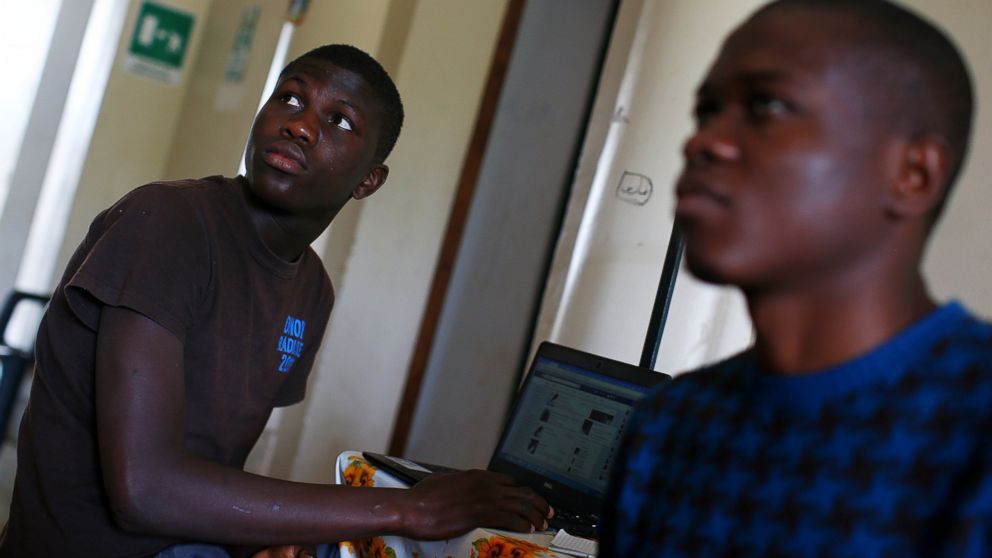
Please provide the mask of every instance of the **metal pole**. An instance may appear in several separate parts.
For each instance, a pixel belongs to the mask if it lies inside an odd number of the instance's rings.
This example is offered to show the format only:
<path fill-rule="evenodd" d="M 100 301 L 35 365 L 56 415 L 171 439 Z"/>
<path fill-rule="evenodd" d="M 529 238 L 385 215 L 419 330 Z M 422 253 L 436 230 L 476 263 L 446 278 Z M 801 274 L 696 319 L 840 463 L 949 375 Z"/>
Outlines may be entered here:
<path fill-rule="evenodd" d="M 662 336 L 670 307 L 675 284 L 683 252 L 683 242 L 681 229 L 677 221 L 673 225 L 656 296 L 639 365 L 644 368 L 653 369 L 656 362 Z"/>

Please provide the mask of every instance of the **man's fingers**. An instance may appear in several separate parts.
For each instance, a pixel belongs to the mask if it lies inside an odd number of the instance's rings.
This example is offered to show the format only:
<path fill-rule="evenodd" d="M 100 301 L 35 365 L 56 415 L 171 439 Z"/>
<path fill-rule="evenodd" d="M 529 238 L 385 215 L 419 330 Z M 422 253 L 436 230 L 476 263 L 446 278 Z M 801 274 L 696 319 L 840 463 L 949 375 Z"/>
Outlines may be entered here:
<path fill-rule="evenodd" d="M 547 521 L 554 515 L 549 503 L 532 489 L 516 485 L 514 480 L 507 475 L 497 474 L 491 474 L 490 478 L 498 484 L 497 493 L 493 501 L 499 511 L 512 514 L 508 520 L 513 520 L 513 527 L 508 524 L 502 528 L 526 532 L 547 529 Z"/>
<path fill-rule="evenodd" d="M 506 488 L 504 494 L 504 499 L 511 499 L 520 500 L 528 502 L 533 506 L 538 509 L 543 517 L 550 518 L 554 516 L 550 505 L 538 494 L 530 488 L 522 487 L 518 487 Z"/>
<path fill-rule="evenodd" d="M 497 506 L 501 511 L 509 512 L 525 519 L 528 524 L 526 531 L 531 531 L 530 526 L 533 526 L 534 530 L 545 530 L 547 526 L 547 520 L 550 516 L 550 507 L 545 500 L 532 490 L 527 488 L 516 487 L 506 489 L 497 502 Z"/>
<path fill-rule="evenodd" d="M 447 475 L 429 477 L 412 488 L 409 493 L 415 503 L 408 527 L 404 530 L 407 536 L 420 539 L 450 538 L 474 527 L 483 526 L 524 532 L 547 529 L 547 520 L 552 514 L 550 507 L 542 497 L 531 489 L 518 486 L 509 476 L 480 470 L 475 470 Z"/>
<path fill-rule="evenodd" d="M 516 483 L 512 477 L 503 473 L 499 473 L 495 472 L 478 470 L 472 470 L 475 471 L 479 471 L 487 476 L 495 482 L 496 484 L 506 486 L 516 486 Z"/>
<path fill-rule="evenodd" d="M 541 527 L 535 526 L 533 522 L 523 515 L 511 511 L 493 510 L 491 514 L 487 520 L 483 521 L 483 526 L 487 526 L 493 528 L 526 533 L 533 532 Z"/>

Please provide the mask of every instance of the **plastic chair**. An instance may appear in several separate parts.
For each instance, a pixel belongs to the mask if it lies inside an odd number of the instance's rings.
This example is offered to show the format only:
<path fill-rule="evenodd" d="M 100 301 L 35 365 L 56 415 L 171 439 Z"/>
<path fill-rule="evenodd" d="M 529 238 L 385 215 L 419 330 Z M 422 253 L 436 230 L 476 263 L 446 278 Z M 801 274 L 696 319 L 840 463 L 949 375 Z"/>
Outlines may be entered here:
<path fill-rule="evenodd" d="M 34 362 L 34 336 L 32 335 L 29 346 L 14 347 L 8 340 L 7 335 L 11 319 L 19 305 L 24 302 L 38 305 L 43 308 L 49 302 L 50 296 L 46 295 L 33 294 L 14 290 L 7 297 L 0 312 L 0 443 L 6 438 L 7 430 L 19 389 L 25 372 L 30 369 Z"/>

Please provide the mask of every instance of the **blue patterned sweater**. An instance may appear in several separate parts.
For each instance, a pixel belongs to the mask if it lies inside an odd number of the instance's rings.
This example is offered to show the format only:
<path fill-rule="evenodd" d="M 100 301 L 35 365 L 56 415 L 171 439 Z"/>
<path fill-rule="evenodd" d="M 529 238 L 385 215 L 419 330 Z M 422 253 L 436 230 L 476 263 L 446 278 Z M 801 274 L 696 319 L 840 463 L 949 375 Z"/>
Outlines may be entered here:
<path fill-rule="evenodd" d="M 762 373 L 751 350 L 675 380 L 648 397 L 631 419 L 621 457 L 616 464 L 600 537 L 600 558 L 647 556 L 652 558 L 757 557 L 992 557 L 992 326 L 974 319 L 957 303 L 947 303 L 870 353 L 838 367 L 807 375 L 786 377 Z"/>

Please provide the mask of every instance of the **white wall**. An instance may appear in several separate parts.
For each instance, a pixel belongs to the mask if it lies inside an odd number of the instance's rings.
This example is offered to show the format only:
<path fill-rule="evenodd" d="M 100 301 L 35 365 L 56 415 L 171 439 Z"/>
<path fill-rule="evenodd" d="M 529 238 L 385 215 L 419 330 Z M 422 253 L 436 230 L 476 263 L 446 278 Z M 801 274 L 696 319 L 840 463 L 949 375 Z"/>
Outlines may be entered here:
<path fill-rule="evenodd" d="M 623 2 L 614 41 L 607 63 L 611 79 L 603 82 L 593 118 L 597 123 L 587 140 L 580 173 L 572 194 L 583 202 L 571 205 L 546 296 L 541 322 L 535 341 L 545 338 L 623 361 L 637 363 L 641 353 L 672 225 L 672 182 L 681 165 L 680 145 L 692 127 L 689 116 L 694 89 L 718 48 L 723 34 L 759 3 L 740 0 L 678 1 Z M 751 330 L 736 293 L 703 285 L 682 273 L 676 284 L 674 299 L 656 369 L 672 373 L 746 345 Z M 617 196 L 618 185 L 625 170 L 649 177 L 654 187 L 650 197 L 642 206 Z"/>
<path fill-rule="evenodd" d="M 15 153 L 4 154 L 10 158 L 10 188 L 4 195 L 5 199 L 0 216 L 0 263 L 0 292 L 6 293 L 15 285 L 32 221 L 56 142 L 61 121 L 93 6 L 93 0 L 80 0 L 60 4 L 50 42 L 46 42 L 39 82 L 46 86 L 37 88 L 34 98 L 28 91 L 13 88 L 10 93 L 21 94 L 16 109 L 29 115 L 22 137 L 13 138 L 20 144 Z M 23 26 L 35 35 L 42 35 L 45 22 L 38 21 Z M 11 18 L 12 26 L 24 23 Z M 17 132 L 12 129 L 7 129 L 8 136 Z"/>
<path fill-rule="evenodd" d="M 690 116 L 694 89 L 712 61 L 724 36 L 761 2 L 748 0 L 645 0 L 641 2 L 625 2 L 608 64 L 614 78 L 603 84 L 582 164 L 592 166 L 579 174 L 570 211 L 555 260 L 535 341 L 546 338 L 630 362 L 638 362 L 672 224 L 673 181 L 681 166 L 681 144 L 693 128 Z M 979 243 L 973 239 L 992 237 L 992 221 L 986 217 L 992 198 L 992 191 L 983 187 L 992 169 L 992 124 L 988 109 L 981 107 L 976 125 L 976 136 L 970 165 L 934 242 L 926 270 L 939 297 L 957 294 L 985 315 L 992 315 L 992 293 L 985 287 L 992 276 L 992 243 Z M 751 331 L 741 297 L 735 291 L 703 285 L 684 272 L 679 275 L 656 369 L 677 373 L 734 352 L 750 343 Z M 992 22 L 992 3 L 987 0 L 915 0 L 910 3 L 945 26 L 957 38 L 974 68 L 980 101 L 992 96 L 992 50 L 988 49 L 987 28 Z M 653 195 L 645 205 L 635 205 L 619 199 L 616 190 L 624 170 L 645 174 L 653 181 Z"/>
<path fill-rule="evenodd" d="M 36 0 L 30 3 L 15 3 L 4 7 L 4 17 L 0 22 L 0 48 L 6 55 L 0 59 L 0 72 L 4 77 L 6 86 L 0 92 L 0 118 L 5 124 L 5 133 L 0 136 L 0 215 L 2 215 L 16 160 L 30 112 L 30 100 L 35 97 L 48 49 L 61 5 L 61 0 Z"/>
<path fill-rule="evenodd" d="M 992 206 L 992 190 L 989 186 L 989 178 L 992 174 L 992 42 L 989 37 L 989 29 L 992 25 L 992 0 L 910 0 L 906 3 L 938 21 L 956 40 L 968 59 L 976 86 L 977 113 L 975 121 L 971 154 L 963 175 L 931 243 L 925 262 L 925 270 L 935 294 L 939 299 L 958 298 L 985 317 L 992 318 L 992 244 L 984 239 L 992 238 L 992 221 L 989 217 Z"/>

